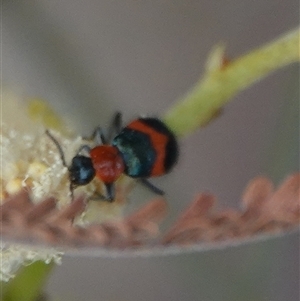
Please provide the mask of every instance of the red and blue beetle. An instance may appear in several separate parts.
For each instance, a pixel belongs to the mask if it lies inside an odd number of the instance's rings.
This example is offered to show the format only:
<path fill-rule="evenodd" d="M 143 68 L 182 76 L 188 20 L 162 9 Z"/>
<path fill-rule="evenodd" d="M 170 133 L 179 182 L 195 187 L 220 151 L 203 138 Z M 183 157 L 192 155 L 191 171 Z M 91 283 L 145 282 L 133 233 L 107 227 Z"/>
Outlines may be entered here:
<path fill-rule="evenodd" d="M 179 151 L 177 142 L 174 135 L 163 122 L 156 118 L 150 117 L 142 117 L 134 120 L 122 129 L 121 122 L 121 113 L 116 113 L 106 138 L 100 126 L 94 131 L 93 138 L 98 144 L 92 148 L 84 144 L 73 158 L 70 166 L 67 166 L 63 151 L 57 140 L 47 130 L 46 132 L 58 148 L 63 164 L 69 169 L 70 187 L 71 193 L 73 198 L 73 191 L 76 187 L 90 183 L 96 177 L 102 181 L 106 188 L 106 196 L 101 196 L 101 198 L 111 202 L 115 199 L 114 183 L 123 172 L 130 177 L 136 178 L 143 184 L 158 194 L 163 194 L 163 191 L 156 187 L 147 180 L 149 178 L 163 175 L 169 172 L 176 163 L 178 158 Z"/>

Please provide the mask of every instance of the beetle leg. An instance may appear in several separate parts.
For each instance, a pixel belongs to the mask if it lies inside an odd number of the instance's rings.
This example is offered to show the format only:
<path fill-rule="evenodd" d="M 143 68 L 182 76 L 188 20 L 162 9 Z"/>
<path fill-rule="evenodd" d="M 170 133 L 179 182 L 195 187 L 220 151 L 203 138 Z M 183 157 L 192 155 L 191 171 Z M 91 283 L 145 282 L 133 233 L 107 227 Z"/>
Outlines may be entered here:
<path fill-rule="evenodd" d="M 83 154 L 85 156 L 89 157 L 90 155 L 91 147 L 88 145 L 82 145 L 78 150 L 76 154 L 76 155 Z"/>
<path fill-rule="evenodd" d="M 140 184 L 142 184 L 156 194 L 160 195 L 164 195 L 165 193 L 164 191 L 157 187 L 146 179 L 144 178 L 142 178 L 138 180 L 142 183 Z"/>
<path fill-rule="evenodd" d="M 115 196 L 115 187 L 114 183 L 108 183 L 110 184 L 105 183 L 106 191 L 106 200 L 110 202 L 112 202 L 114 200 Z"/>
<path fill-rule="evenodd" d="M 107 144 L 108 142 L 101 127 L 98 127 L 94 130 L 91 140 L 95 141 L 96 144 L 99 145 Z"/>
<path fill-rule="evenodd" d="M 122 114 L 120 112 L 116 112 L 111 123 L 108 133 L 108 141 L 111 142 L 114 137 L 118 134 L 119 134 L 122 128 Z"/>
<path fill-rule="evenodd" d="M 105 183 L 106 191 L 106 196 L 105 196 L 100 193 L 96 193 L 88 199 L 92 200 L 96 200 L 94 201 L 100 200 L 104 201 L 113 202 L 115 198 L 115 188 L 114 183 L 108 183 L 110 184 Z"/>
<path fill-rule="evenodd" d="M 74 184 L 70 181 L 69 189 L 70 191 L 71 200 L 73 203 L 74 199 L 74 189 L 76 188 Z"/>
<path fill-rule="evenodd" d="M 113 120 L 113 126 L 117 134 L 118 133 L 121 131 L 122 127 L 122 114 L 120 112 L 116 112 L 116 113 Z"/>

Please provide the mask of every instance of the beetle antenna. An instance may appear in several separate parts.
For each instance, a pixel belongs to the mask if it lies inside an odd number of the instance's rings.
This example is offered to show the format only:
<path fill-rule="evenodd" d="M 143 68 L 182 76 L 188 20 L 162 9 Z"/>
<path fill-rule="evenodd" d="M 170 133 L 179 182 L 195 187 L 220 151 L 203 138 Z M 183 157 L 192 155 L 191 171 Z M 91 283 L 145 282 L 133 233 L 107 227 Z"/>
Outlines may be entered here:
<path fill-rule="evenodd" d="M 46 130 L 46 132 L 47 136 L 51 139 L 56 146 L 59 152 L 61 160 L 63 165 L 69 169 L 69 168 L 66 163 L 65 156 L 61 146 L 54 136 L 48 131 L 50 130 Z M 70 186 L 69 186 L 71 197 L 72 202 L 74 199 L 74 186 L 72 182 L 73 181 L 70 181 Z"/>
<path fill-rule="evenodd" d="M 48 136 L 53 142 L 56 146 L 59 152 L 61 159 L 62 162 L 64 166 L 68 168 L 67 164 L 66 163 L 65 156 L 61 146 L 54 136 L 48 131 L 50 130 L 46 130 L 46 133 Z"/>

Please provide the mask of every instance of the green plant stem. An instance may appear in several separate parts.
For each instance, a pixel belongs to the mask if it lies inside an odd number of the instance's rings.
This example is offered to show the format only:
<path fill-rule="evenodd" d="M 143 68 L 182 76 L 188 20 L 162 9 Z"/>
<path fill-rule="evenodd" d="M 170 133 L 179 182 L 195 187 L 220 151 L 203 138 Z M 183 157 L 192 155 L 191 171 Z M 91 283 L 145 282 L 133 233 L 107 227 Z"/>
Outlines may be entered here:
<path fill-rule="evenodd" d="M 26 266 L 24 266 L 18 273 L 15 278 L 11 279 L 8 283 L 1 283 L 1 301 L 35 301 L 42 292 L 42 288 L 50 273 L 55 263 L 52 262 L 48 264 L 42 261 L 38 261 Z"/>
<path fill-rule="evenodd" d="M 184 98 L 179 100 L 177 104 L 168 111 L 164 118 L 165 123 L 179 136 L 184 136 L 190 133 L 199 127 L 206 125 L 222 108 L 226 103 L 230 101 L 235 94 L 248 87 L 255 82 L 262 79 L 272 72 L 288 64 L 299 61 L 299 29 L 295 29 L 280 37 L 274 41 L 263 46 L 217 69 L 206 73 L 202 79 Z"/>

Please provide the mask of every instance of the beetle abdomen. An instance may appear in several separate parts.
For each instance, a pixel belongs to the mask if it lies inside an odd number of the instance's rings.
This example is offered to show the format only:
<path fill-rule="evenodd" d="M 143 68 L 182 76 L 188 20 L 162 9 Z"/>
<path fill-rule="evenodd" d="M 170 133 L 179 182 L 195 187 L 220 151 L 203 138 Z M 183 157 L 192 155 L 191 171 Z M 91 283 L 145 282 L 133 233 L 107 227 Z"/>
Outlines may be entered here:
<path fill-rule="evenodd" d="M 128 124 L 113 140 L 112 144 L 118 148 L 123 158 L 125 165 L 125 173 L 132 177 L 139 177 L 143 178 L 163 175 L 169 171 L 176 163 L 178 156 L 178 147 L 175 136 L 173 134 L 159 119 L 153 118 L 139 118 Z"/>

